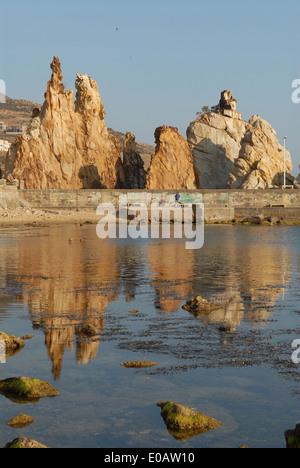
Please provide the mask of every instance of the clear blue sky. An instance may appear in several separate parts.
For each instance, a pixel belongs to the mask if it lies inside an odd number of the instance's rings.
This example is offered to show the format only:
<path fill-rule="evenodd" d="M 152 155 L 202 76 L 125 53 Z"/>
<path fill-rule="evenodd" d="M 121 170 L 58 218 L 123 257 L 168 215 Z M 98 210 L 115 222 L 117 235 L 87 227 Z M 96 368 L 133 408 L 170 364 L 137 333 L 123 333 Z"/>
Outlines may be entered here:
<path fill-rule="evenodd" d="M 292 154 L 296 175 L 300 161 L 300 105 L 291 103 L 292 81 L 300 77 L 299 34 L 300 0 L 253 0 L 249 2 L 239 0 L 80 0 L 16 0 L 1 3 L 0 79 L 5 79 L 8 97 L 33 100 L 41 104 L 51 72 L 49 65 L 54 54 L 60 58 L 66 88 L 73 88 L 77 73 L 86 73 L 97 81 L 106 112 L 106 124 L 116 130 L 133 132 L 138 140 L 153 144 L 155 128 L 163 124 L 175 126 L 186 137 L 186 129 L 203 105 L 216 105 L 222 90 L 229 89 L 238 101 L 238 109 L 246 120 L 257 113 L 270 122 L 277 132 L 279 140 L 288 135 L 288 147 Z"/>

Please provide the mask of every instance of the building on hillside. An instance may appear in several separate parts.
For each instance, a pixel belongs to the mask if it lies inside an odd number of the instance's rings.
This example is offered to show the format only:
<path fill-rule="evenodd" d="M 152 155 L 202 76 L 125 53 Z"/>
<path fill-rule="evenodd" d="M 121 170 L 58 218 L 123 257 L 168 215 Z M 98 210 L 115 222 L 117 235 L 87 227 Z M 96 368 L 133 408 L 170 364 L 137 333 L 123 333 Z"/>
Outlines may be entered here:
<path fill-rule="evenodd" d="M 18 135 L 26 133 L 27 127 L 26 125 L 16 125 L 9 128 L 4 132 L 10 135 Z"/>
<path fill-rule="evenodd" d="M 9 149 L 11 145 L 12 144 L 8 141 L 4 140 L 0 140 L 0 151 L 7 152 Z"/>

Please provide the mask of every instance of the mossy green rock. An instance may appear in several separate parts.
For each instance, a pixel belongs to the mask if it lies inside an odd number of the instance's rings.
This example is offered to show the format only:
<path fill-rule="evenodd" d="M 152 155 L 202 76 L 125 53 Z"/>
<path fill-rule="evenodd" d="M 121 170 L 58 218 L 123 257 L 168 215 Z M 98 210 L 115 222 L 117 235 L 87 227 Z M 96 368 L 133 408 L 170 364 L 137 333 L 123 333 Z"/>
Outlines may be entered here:
<path fill-rule="evenodd" d="M 24 437 L 18 437 L 11 442 L 5 445 L 5 449 L 9 448 L 10 449 L 34 449 L 38 448 L 41 449 L 43 448 L 45 449 L 50 448 L 34 440 Z"/>
<path fill-rule="evenodd" d="M 25 377 L 16 377 L 14 378 L 9 378 L 4 380 L 0 380 L 0 393 L 4 395 L 11 400 L 17 402 L 21 403 L 26 402 L 37 402 L 40 398 L 49 397 L 54 397 L 60 394 L 57 389 L 53 387 L 50 383 L 37 379 Z"/>
<path fill-rule="evenodd" d="M 285 431 L 286 447 L 289 448 L 300 448 L 300 424 L 296 425 L 295 429 Z"/>
<path fill-rule="evenodd" d="M 222 423 L 214 419 L 183 405 L 169 401 L 170 402 L 160 402 L 156 404 L 161 408 L 161 414 L 167 427 L 169 432 L 178 440 L 186 440 L 197 435 L 220 427 Z"/>

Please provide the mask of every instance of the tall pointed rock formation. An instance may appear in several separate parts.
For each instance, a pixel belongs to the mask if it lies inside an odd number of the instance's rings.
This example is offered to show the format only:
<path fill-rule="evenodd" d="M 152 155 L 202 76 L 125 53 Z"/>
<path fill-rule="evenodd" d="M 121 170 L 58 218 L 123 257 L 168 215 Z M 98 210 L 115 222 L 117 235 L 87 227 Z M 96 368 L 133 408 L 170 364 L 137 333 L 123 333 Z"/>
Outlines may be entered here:
<path fill-rule="evenodd" d="M 46 189 L 115 188 L 117 184 L 118 172 L 121 162 L 120 158 L 121 146 L 118 139 L 109 133 L 104 120 L 105 114 L 103 106 L 96 82 L 86 75 L 77 75 L 75 86 L 77 90 L 75 104 L 73 92 L 64 88 L 60 62 L 58 58 L 54 57 L 51 67 L 52 75 L 47 85 L 44 103 L 41 110 L 35 109 L 27 133 L 17 138 L 8 153 L 5 167 L 6 177 L 24 181 L 25 189 Z"/>
<path fill-rule="evenodd" d="M 161 126 L 156 129 L 155 134 L 156 149 L 154 155 L 152 156 L 151 163 L 146 176 L 146 184 L 144 188 L 153 190 L 160 189 L 172 189 L 176 190 L 183 189 L 188 189 L 192 190 L 197 188 L 196 176 L 194 170 L 193 157 L 187 142 L 180 134 L 177 128 L 168 126 Z"/>

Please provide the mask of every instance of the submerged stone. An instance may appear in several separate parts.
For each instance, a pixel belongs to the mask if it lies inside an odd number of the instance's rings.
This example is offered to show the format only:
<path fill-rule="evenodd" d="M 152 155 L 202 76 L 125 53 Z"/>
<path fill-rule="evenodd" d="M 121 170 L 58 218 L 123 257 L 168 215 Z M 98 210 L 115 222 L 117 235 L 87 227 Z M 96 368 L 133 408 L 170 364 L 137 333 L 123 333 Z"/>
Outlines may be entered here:
<path fill-rule="evenodd" d="M 14 378 L 9 378 L 4 380 L 0 380 L 0 393 L 2 394 L 11 400 L 19 403 L 28 402 L 36 402 L 41 398 L 50 397 L 54 397 L 60 394 L 57 389 L 53 387 L 50 383 L 37 379 L 25 377 L 16 377 Z"/>
<path fill-rule="evenodd" d="M 300 448 L 300 424 L 297 424 L 295 428 L 296 429 L 285 431 L 286 447 L 287 448 Z"/>
<path fill-rule="evenodd" d="M 14 355 L 18 353 L 25 345 L 25 344 L 21 339 L 16 337 L 13 335 L 8 335 L 4 332 L 0 332 L 0 341 L 4 342 L 5 346 L 6 358 Z"/>
<path fill-rule="evenodd" d="M 23 340 L 29 340 L 33 338 L 35 336 L 32 334 L 27 334 L 29 335 L 25 335 L 20 338 Z"/>
<path fill-rule="evenodd" d="M 121 366 L 123 366 L 127 368 L 143 368 L 152 367 L 158 365 L 158 363 L 157 362 L 147 361 L 130 361 L 125 363 L 121 363 Z"/>
<path fill-rule="evenodd" d="M 222 423 L 212 418 L 183 405 L 169 401 L 170 402 L 160 402 L 156 404 L 161 408 L 161 414 L 169 432 L 178 440 L 185 440 L 205 432 L 219 428 L 222 424 Z"/>
<path fill-rule="evenodd" d="M 23 428 L 28 426 L 34 422 L 34 418 L 32 416 L 23 414 L 21 412 L 21 414 L 13 418 L 5 424 L 8 425 L 14 428 Z"/>
<path fill-rule="evenodd" d="M 90 324 L 87 324 L 82 327 L 77 328 L 76 330 L 76 334 L 80 336 L 81 335 L 89 337 L 95 336 L 99 334 L 99 331 L 94 326 Z"/>
<path fill-rule="evenodd" d="M 39 448 L 39 449 L 46 448 L 50 448 L 42 444 L 37 441 L 24 437 L 22 437 L 22 436 L 15 439 L 11 442 L 6 444 L 4 448 L 7 449 L 30 449 Z"/>
<path fill-rule="evenodd" d="M 222 309 L 222 306 L 218 304 L 214 304 L 209 302 L 201 297 L 202 296 L 198 296 L 193 299 L 189 301 L 183 306 L 183 310 L 189 311 L 190 312 L 197 317 L 211 313 L 213 311 L 217 310 Z"/>

